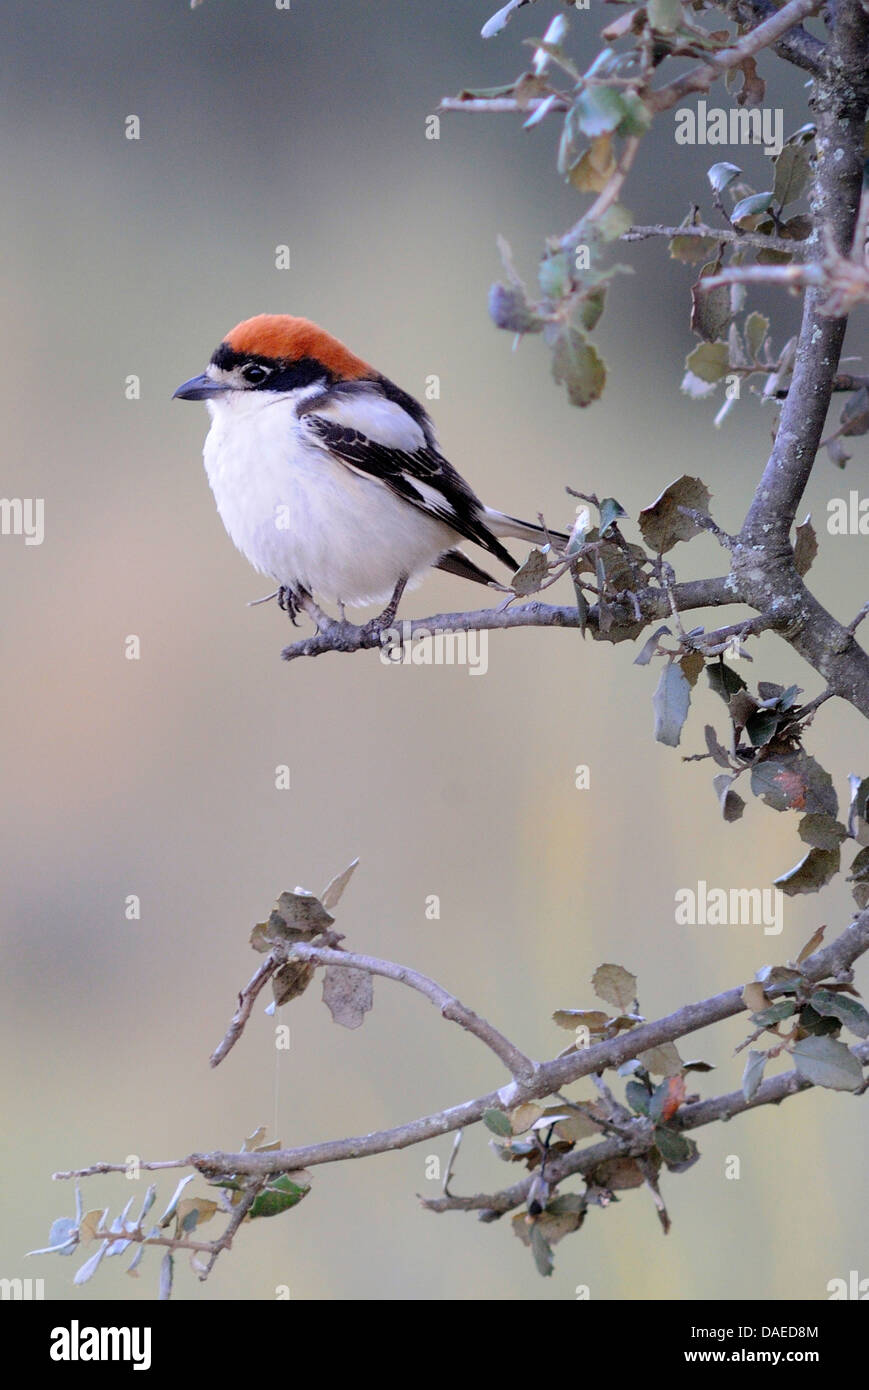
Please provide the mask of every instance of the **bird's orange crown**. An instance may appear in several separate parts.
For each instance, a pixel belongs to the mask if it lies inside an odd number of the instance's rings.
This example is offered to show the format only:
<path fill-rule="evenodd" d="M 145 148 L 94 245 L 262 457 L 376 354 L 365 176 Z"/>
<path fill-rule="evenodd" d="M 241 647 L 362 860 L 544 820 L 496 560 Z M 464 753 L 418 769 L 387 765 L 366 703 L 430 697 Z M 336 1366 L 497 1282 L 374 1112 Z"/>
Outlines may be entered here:
<path fill-rule="evenodd" d="M 264 314 L 240 322 L 226 337 L 224 342 L 233 352 L 258 356 L 288 363 L 304 358 L 314 358 L 338 377 L 344 379 L 358 379 L 376 375 L 371 366 L 354 354 L 341 342 L 308 319 L 284 314 Z"/>

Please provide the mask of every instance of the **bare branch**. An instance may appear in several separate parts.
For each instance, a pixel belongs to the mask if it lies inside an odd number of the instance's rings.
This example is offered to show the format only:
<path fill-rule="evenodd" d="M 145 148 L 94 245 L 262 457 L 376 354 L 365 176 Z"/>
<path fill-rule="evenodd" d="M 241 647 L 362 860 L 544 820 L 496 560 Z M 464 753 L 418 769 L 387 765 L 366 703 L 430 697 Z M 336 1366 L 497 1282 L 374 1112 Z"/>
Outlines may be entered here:
<path fill-rule="evenodd" d="M 727 229 L 714 228 L 701 224 L 674 227 L 659 225 L 632 226 L 619 239 L 626 242 L 640 241 L 654 237 L 690 237 L 713 240 L 755 249 L 774 250 L 798 255 L 806 243 L 779 237 L 743 232 L 733 228 Z"/>
<path fill-rule="evenodd" d="M 528 1081 L 535 1075 L 536 1064 L 518 1049 L 494 1027 L 467 1007 L 435 981 L 406 966 L 368 956 L 305 943 L 292 945 L 288 958 L 300 958 L 320 965 L 356 969 L 372 975 L 384 977 L 413 989 L 425 996 L 438 1008 L 443 1017 L 458 1024 L 485 1044 L 504 1064 L 514 1079 Z"/>
<path fill-rule="evenodd" d="M 811 286 L 823 286 L 826 282 L 826 275 L 823 267 L 816 263 L 790 265 L 758 265 L 731 267 L 701 281 L 703 293 L 719 287 L 732 284 L 765 284 L 782 287 L 795 291 Z"/>
<path fill-rule="evenodd" d="M 582 624 L 577 608 L 532 602 L 515 607 L 465 612 L 444 613 L 414 620 L 397 620 L 393 627 L 380 633 L 369 625 L 357 625 L 324 618 L 317 633 L 284 649 L 281 656 L 286 662 L 305 656 L 317 656 L 327 652 L 350 652 L 386 646 L 397 640 L 404 642 L 418 636 L 429 636 L 437 632 L 461 632 L 510 629 L 521 627 L 556 627 L 579 628 Z M 601 637 L 611 641 L 632 639 L 649 623 L 670 615 L 670 605 L 666 592 L 649 588 L 639 596 L 640 620 L 631 605 L 608 604 L 609 615 L 618 619 Z M 681 611 L 739 603 L 724 576 L 676 584 L 673 589 L 676 604 Z M 596 604 L 590 608 L 584 625 L 596 636 L 600 629 L 600 606 Z"/>
<path fill-rule="evenodd" d="M 475 97 L 477 98 L 445 97 L 439 102 L 438 109 L 444 111 L 456 111 L 492 113 L 517 113 L 528 116 L 548 102 L 548 110 L 565 112 L 570 106 L 570 99 L 554 93 L 550 96 L 530 99 L 519 103 L 515 98 L 507 96 L 489 98 Z"/>
<path fill-rule="evenodd" d="M 278 953 L 273 951 L 261 965 L 239 995 L 238 1006 L 224 1038 L 209 1058 L 211 1067 L 216 1067 L 225 1057 L 240 1037 L 249 1018 L 256 998 L 282 962 Z"/>

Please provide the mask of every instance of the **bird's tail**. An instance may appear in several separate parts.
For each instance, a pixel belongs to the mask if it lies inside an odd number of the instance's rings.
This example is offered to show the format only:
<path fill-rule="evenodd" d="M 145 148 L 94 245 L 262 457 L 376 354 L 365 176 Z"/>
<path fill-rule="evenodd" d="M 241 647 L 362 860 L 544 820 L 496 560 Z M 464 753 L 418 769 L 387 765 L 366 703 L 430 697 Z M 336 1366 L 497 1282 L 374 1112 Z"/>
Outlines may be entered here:
<path fill-rule="evenodd" d="M 556 530 L 545 530 L 540 525 L 525 522 L 496 510 L 486 507 L 485 512 L 486 524 L 495 536 L 515 538 L 539 545 L 545 544 L 549 540 L 558 543 L 566 543 L 569 538 L 567 534 Z"/>

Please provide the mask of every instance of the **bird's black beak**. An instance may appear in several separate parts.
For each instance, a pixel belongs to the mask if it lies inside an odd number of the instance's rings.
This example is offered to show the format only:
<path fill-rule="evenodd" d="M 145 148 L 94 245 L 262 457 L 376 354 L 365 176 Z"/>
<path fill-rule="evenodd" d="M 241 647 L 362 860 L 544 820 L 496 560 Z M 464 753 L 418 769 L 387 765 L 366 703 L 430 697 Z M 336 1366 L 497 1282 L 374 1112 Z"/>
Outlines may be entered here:
<path fill-rule="evenodd" d="M 213 381 L 207 374 L 203 373 L 186 381 L 179 386 L 173 394 L 173 399 L 192 400 L 197 401 L 206 399 L 226 391 L 226 386 L 222 383 Z"/>

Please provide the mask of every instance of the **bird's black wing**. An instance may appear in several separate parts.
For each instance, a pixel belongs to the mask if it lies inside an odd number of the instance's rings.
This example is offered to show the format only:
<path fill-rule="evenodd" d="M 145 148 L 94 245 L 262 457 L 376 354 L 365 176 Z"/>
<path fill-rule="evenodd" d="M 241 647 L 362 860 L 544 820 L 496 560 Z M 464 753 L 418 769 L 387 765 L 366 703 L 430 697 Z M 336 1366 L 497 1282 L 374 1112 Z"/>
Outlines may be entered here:
<path fill-rule="evenodd" d="M 444 522 L 465 538 L 485 548 L 514 572 L 517 566 L 513 558 L 484 522 L 484 507 L 464 480 L 431 443 L 410 451 L 377 442 L 360 431 L 318 415 L 315 408 L 305 411 L 305 422 L 328 451 L 348 466 L 379 481 L 412 506 Z"/>

